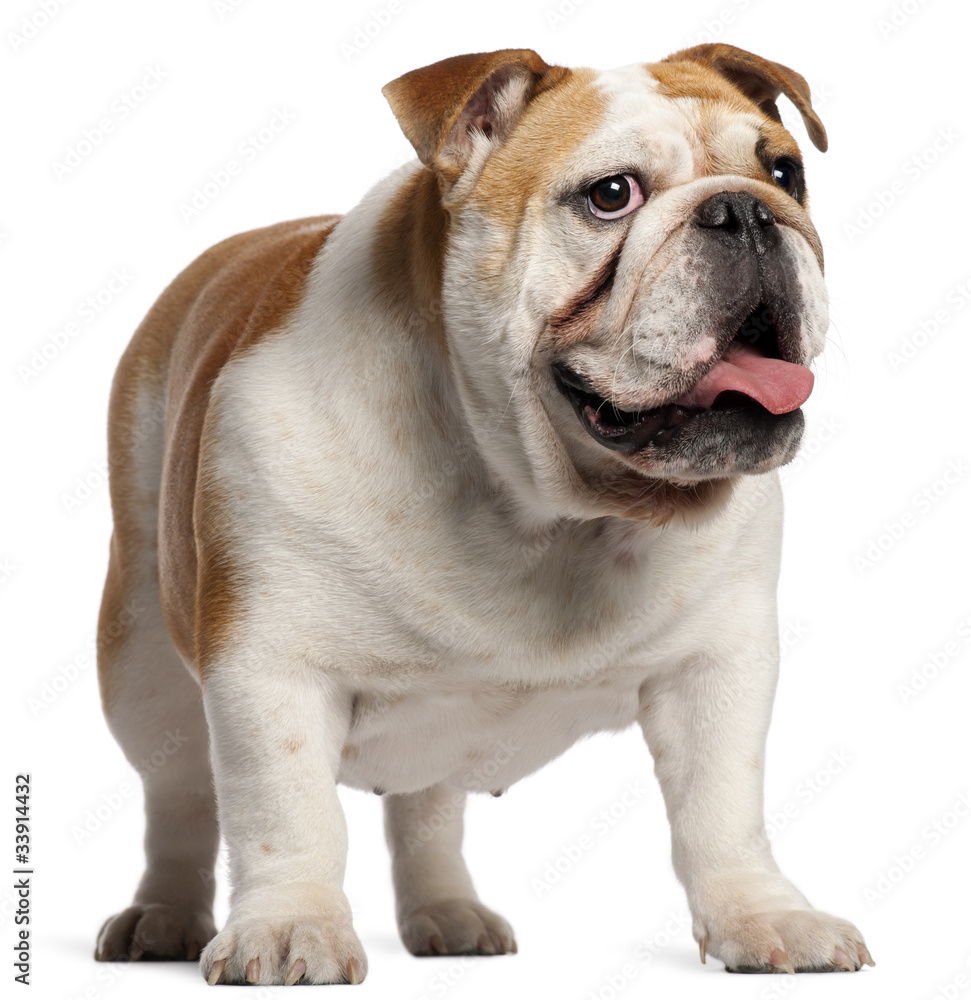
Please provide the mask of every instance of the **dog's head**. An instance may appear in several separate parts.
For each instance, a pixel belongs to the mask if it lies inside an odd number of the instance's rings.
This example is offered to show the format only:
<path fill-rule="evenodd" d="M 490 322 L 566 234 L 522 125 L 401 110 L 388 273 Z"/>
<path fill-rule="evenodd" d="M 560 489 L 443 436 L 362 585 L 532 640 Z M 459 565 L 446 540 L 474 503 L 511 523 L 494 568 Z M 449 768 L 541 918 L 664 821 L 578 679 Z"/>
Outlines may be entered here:
<path fill-rule="evenodd" d="M 551 67 L 529 49 L 452 58 L 394 80 L 384 91 L 405 133 L 435 180 L 446 245 L 439 272 L 447 352 L 477 444 L 494 471 L 537 516 L 617 514 L 660 521 L 718 509 L 738 475 L 765 472 L 790 460 L 798 446 L 804 422 L 800 408 L 813 387 L 808 363 L 820 352 L 828 323 L 820 241 L 811 222 L 799 147 L 781 123 L 775 100 L 784 93 L 799 110 L 814 145 L 823 150 L 827 140 L 801 75 L 727 44 L 690 48 L 657 63 L 602 72 Z"/>

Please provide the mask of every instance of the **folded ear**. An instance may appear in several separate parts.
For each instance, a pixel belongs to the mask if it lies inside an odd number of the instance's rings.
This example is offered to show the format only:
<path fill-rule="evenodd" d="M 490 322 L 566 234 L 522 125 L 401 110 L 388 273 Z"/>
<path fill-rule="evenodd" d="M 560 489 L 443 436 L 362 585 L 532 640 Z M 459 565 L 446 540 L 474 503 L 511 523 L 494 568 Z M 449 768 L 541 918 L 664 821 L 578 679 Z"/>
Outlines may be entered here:
<path fill-rule="evenodd" d="M 533 50 L 505 50 L 452 57 L 408 73 L 385 85 L 383 92 L 405 135 L 413 145 L 421 161 L 428 166 L 449 174 L 457 174 L 467 165 L 477 141 L 501 142 L 537 89 L 537 84 L 553 70 L 564 71 L 547 65 Z"/>
<path fill-rule="evenodd" d="M 811 105 L 809 85 L 800 74 L 781 64 L 769 61 L 737 47 L 721 43 L 701 45 L 680 51 L 666 58 L 664 62 L 691 60 L 709 65 L 752 100 L 770 117 L 777 121 L 782 121 L 775 100 L 784 93 L 800 112 L 811 140 L 818 149 L 826 151 L 828 144 L 825 128 Z"/>

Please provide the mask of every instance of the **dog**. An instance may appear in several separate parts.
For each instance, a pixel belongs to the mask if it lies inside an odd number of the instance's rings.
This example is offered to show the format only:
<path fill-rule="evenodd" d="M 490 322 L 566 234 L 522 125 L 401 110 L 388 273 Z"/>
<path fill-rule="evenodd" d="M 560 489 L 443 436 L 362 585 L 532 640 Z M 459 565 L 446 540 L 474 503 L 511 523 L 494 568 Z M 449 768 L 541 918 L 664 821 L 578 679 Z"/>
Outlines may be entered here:
<path fill-rule="evenodd" d="M 418 158 L 376 185 L 347 216 L 318 216 L 237 235 L 206 251 L 166 289 L 138 329 L 116 372 L 109 411 L 109 453 L 114 530 L 101 613 L 100 688 L 108 725 L 132 763 L 149 758 L 174 731 L 182 741 L 158 768 L 144 769 L 147 867 L 131 906 L 103 925 L 96 959 L 198 959 L 208 983 L 360 983 L 368 968 L 343 889 L 347 836 L 336 783 L 383 794 L 400 937 L 414 955 L 516 952 L 511 925 L 480 902 L 461 854 L 462 808 L 468 791 L 500 793 L 590 733 L 641 725 L 665 799 L 676 871 L 687 892 L 699 950 L 739 972 L 854 971 L 873 960 L 854 925 L 815 909 L 774 864 L 763 826 L 763 754 L 778 668 L 777 583 L 782 518 L 777 469 L 795 455 L 828 319 L 821 244 L 809 216 L 802 157 L 775 104 L 785 94 L 820 151 L 827 141 L 804 79 L 793 70 L 723 43 L 689 48 L 658 62 L 604 72 L 551 66 L 529 49 L 453 57 L 396 78 L 383 92 Z M 220 834 L 228 845 L 232 893 L 228 923 L 215 930 L 212 875 Z"/>

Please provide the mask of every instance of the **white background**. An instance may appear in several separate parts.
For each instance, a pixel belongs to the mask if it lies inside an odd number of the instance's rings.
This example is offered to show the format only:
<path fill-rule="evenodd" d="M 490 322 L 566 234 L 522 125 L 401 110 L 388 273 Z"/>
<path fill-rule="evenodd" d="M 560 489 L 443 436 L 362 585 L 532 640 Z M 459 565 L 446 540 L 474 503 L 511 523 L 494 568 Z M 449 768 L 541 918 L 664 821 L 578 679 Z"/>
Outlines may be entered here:
<path fill-rule="evenodd" d="M 780 864 L 815 904 L 856 921 L 879 964 L 856 975 L 751 977 L 726 975 L 717 960 L 700 966 L 671 867 L 664 809 L 639 732 L 591 739 L 499 799 L 476 799 L 470 806 L 467 853 L 483 900 L 508 916 L 518 933 L 519 956 L 471 960 L 411 958 L 397 940 L 378 799 L 342 789 L 352 842 L 346 885 L 371 966 L 361 997 L 749 997 L 971 997 L 971 943 L 968 916 L 971 820 L 953 809 L 970 789 L 968 644 L 971 475 L 967 382 L 971 354 L 967 212 L 971 153 L 967 43 L 971 16 L 964 0 L 905 0 L 876 0 L 825 0 L 799 5 L 756 0 L 587 0 L 553 24 L 548 0 L 408 0 L 358 52 L 348 50 L 383 1 L 237 0 L 139 4 L 117 0 L 45 0 L 57 12 L 45 25 L 42 4 L 13 1 L 0 14 L 0 87 L 4 108 L 0 233 L 4 510 L 0 555 L 5 636 L 4 788 L 12 817 L 14 773 L 33 775 L 33 995 L 45 998 L 147 998 L 207 989 L 192 964 L 96 965 L 91 953 L 100 922 L 127 903 L 141 869 L 142 816 L 137 779 L 103 724 L 90 654 L 111 526 L 104 477 L 106 404 L 113 368 L 138 322 L 164 285 L 204 248 L 232 233 L 290 217 L 346 210 L 381 176 L 412 155 L 379 91 L 402 72 L 452 54 L 506 47 L 534 47 L 548 62 L 605 67 L 655 59 L 714 35 L 796 68 L 808 78 L 831 140 L 826 156 L 813 149 L 788 103 L 782 112 L 804 150 L 816 224 L 825 245 L 833 324 L 811 401 L 803 460 L 786 471 L 787 525 L 780 602 L 786 652 L 769 745 L 766 802 Z M 279 108 L 294 118 L 195 218 L 183 219 L 180 208 Z M 0 879 L 2 977 L 12 979 L 11 875 Z M 535 882 L 585 832 L 594 846 L 542 893 Z M 60 178 L 55 167 L 105 117 L 112 130 Z M 905 690 L 915 671 L 933 675 L 920 692 Z M 41 372 L 24 369 L 61 339 Z M 597 816 L 612 807 L 617 821 L 602 835 Z M 619 804 L 628 782 L 641 789 L 630 808 Z M 153 92 L 134 89 L 151 73 L 164 77 Z M 11 821 L 1 867 L 13 869 Z M 102 291 L 100 312 L 83 304 Z"/>

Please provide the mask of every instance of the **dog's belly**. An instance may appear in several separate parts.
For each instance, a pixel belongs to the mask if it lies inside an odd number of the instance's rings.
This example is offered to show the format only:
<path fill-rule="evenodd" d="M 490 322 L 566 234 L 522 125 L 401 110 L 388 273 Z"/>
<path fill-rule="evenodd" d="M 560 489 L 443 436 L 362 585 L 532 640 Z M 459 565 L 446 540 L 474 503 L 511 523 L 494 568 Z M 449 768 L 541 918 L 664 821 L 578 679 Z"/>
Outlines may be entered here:
<path fill-rule="evenodd" d="M 467 791 L 499 792 L 556 757 L 585 735 L 598 731 L 623 729 L 635 721 L 638 708 L 638 683 L 634 677 L 603 679 L 584 686 L 558 687 L 529 692 L 473 687 L 414 693 L 395 699 L 361 697 L 342 756 L 339 781 L 353 787 L 394 793 L 414 792 L 441 781 Z"/>

